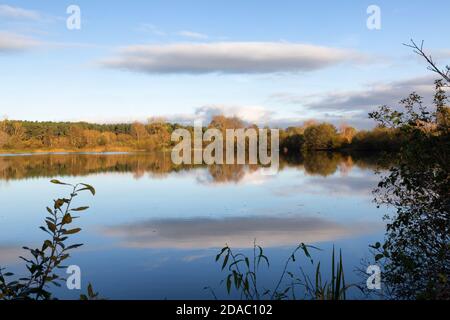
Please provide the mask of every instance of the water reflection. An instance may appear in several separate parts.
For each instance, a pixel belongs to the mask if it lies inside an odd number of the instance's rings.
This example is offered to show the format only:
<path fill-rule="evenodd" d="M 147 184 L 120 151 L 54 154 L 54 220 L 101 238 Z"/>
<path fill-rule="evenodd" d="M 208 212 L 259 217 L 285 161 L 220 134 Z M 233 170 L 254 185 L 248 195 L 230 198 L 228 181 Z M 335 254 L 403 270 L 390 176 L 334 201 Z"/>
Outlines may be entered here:
<path fill-rule="evenodd" d="M 326 249 L 335 244 L 344 249 L 349 278 L 372 241 L 381 239 L 384 228 L 380 213 L 372 202 L 371 190 L 377 185 L 377 178 L 373 171 L 376 167 L 377 157 L 324 153 L 292 158 L 280 158 L 280 171 L 274 176 L 263 175 L 259 166 L 226 165 L 218 166 L 174 166 L 168 153 L 136 153 L 132 154 L 71 154 L 19 156 L 0 156 L 0 265 L 13 266 L 19 263 L 23 244 L 32 247 L 41 243 L 42 232 L 37 228 L 42 222 L 42 213 L 49 199 L 57 197 L 60 192 L 48 184 L 49 179 L 56 178 L 72 183 L 82 181 L 94 185 L 98 192 L 90 211 L 81 220 L 83 231 L 77 241 L 86 245 L 76 252 L 70 263 L 79 265 L 100 292 L 108 298 L 182 298 L 188 296 L 198 298 L 210 298 L 203 290 L 204 286 L 220 282 L 222 276 L 214 264 L 214 257 L 218 248 L 225 244 L 246 249 L 251 247 L 255 238 L 272 253 L 273 261 L 282 261 L 291 248 L 302 242 L 314 244 Z M 281 267 L 274 263 L 273 269 L 265 277 L 269 283 Z M 321 260 L 326 265 L 330 255 L 324 252 Z M 71 292 L 60 292 L 58 296 L 73 297 Z M 168 283 L 172 284 L 163 293 L 160 288 Z"/>
<path fill-rule="evenodd" d="M 6 265 L 11 263 L 17 261 L 18 257 L 22 255 L 23 251 L 20 247 L 14 246 L 0 245 L 0 265 Z"/>
<path fill-rule="evenodd" d="M 297 245 L 301 242 L 312 243 L 327 241 L 335 241 L 342 238 L 356 236 L 380 229 L 380 225 L 375 224 L 367 225 L 355 223 L 342 224 L 321 218 L 296 215 L 297 216 L 277 217 L 270 216 L 232 217 L 219 219 L 207 218 L 173 219 L 159 219 L 140 221 L 134 223 L 108 227 L 103 230 L 104 234 L 121 238 L 123 246 L 137 248 L 171 248 L 186 249 L 213 248 L 222 246 L 226 243 L 235 248 L 247 248 L 251 246 L 254 239 L 259 239 L 259 243 L 265 247 L 271 247 Z"/>
<path fill-rule="evenodd" d="M 170 153 L 156 153 L 104 154 L 56 154 L 4 156 L 0 156 L 0 180 L 17 180 L 35 178 L 75 176 L 86 176 L 91 174 L 111 172 L 118 173 L 133 173 L 134 179 L 139 179 L 148 174 L 153 178 L 164 177 L 173 172 L 196 169 L 200 167 L 207 168 L 209 175 L 209 179 L 203 182 L 216 183 L 238 183 L 251 173 L 257 172 L 261 168 L 256 165 L 224 165 L 200 166 L 174 165 L 171 160 Z M 280 170 L 287 168 L 297 168 L 311 175 L 317 175 L 325 177 L 332 175 L 339 170 L 343 176 L 354 167 L 375 169 L 377 164 L 376 157 L 364 157 L 356 155 L 346 155 L 337 153 L 317 152 L 306 156 L 290 157 L 281 157 Z"/>

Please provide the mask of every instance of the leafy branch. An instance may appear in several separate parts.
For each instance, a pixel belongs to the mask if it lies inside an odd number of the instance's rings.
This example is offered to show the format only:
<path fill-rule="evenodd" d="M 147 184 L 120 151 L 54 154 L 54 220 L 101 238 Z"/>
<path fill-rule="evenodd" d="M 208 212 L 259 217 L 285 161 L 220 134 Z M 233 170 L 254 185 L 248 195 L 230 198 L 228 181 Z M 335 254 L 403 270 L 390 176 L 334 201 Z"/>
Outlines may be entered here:
<path fill-rule="evenodd" d="M 58 274 L 57 270 L 68 268 L 61 263 L 70 257 L 70 251 L 84 245 L 79 243 L 68 245 L 66 244 L 69 237 L 80 232 L 82 228 L 74 228 L 70 225 L 78 218 L 77 214 L 90 208 L 87 206 L 72 208 L 73 199 L 81 192 L 88 191 L 94 196 L 96 190 L 90 185 L 82 183 L 74 185 L 62 182 L 58 180 L 51 180 L 51 183 L 71 187 L 71 192 L 68 198 L 61 198 L 54 200 L 53 207 L 46 207 L 47 215 L 45 219 L 45 225 L 39 228 L 50 236 L 45 240 L 40 248 L 31 249 L 27 247 L 22 248 L 30 253 L 30 257 L 19 257 L 25 261 L 29 275 L 12 281 L 7 280 L 15 275 L 10 272 L 3 272 L 6 270 L 0 267 L 0 299 L 9 300 L 27 300 L 31 299 L 38 300 L 45 300 L 52 299 L 52 294 L 48 289 L 48 285 L 52 284 L 59 287 L 64 279 Z M 88 293 L 89 297 L 96 295 Z M 91 285 L 89 290 L 92 291 Z"/>

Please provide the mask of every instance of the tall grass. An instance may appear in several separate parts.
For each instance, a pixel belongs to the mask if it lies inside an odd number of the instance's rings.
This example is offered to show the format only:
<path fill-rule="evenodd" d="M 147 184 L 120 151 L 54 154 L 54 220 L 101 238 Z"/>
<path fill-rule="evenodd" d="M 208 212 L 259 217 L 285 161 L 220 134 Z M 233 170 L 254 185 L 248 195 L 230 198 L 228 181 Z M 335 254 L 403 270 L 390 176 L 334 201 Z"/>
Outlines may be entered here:
<path fill-rule="evenodd" d="M 321 250 L 318 248 L 302 243 L 295 248 L 286 260 L 283 270 L 274 285 L 272 289 L 263 288 L 260 284 L 260 269 L 263 264 L 270 270 L 270 262 L 268 257 L 264 253 L 264 249 L 254 242 L 253 249 L 253 254 L 250 256 L 236 252 L 227 245 L 217 254 L 216 261 L 220 263 L 222 271 L 226 272 L 226 277 L 222 280 L 220 284 L 225 286 L 228 296 L 235 292 L 242 300 L 295 300 L 299 299 L 318 300 L 343 300 L 347 299 L 347 290 L 354 285 L 347 285 L 345 281 L 343 261 L 341 249 L 337 258 L 334 246 L 331 257 L 330 275 L 331 279 L 325 280 L 322 274 L 321 263 L 317 263 L 314 268 L 315 272 L 312 278 L 306 273 L 300 261 L 305 260 L 298 256 L 302 254 L 310 264 L 314 266 L 314 261 L 309 250 Z M 217 298 L 215 291 L 210 287 L 205 287 L 212 293 L 215 298 Z M 296 272 L 292 270 L 296 268 Z"/>

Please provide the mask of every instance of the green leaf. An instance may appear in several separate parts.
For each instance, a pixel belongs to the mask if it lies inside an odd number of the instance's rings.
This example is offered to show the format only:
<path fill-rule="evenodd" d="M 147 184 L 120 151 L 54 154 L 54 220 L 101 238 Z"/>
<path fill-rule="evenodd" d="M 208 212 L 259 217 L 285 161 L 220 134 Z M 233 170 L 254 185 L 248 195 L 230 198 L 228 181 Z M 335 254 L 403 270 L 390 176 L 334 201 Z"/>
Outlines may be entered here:
<path fill-rule="evenodd" d="M 62 220 L 62 224 L 70 224 L 72 221 L 72 216 L 68 213 L 66 214 L 65 214 Z"/>
<path fill-rule="evenodd" d="M 72 249 L 73 249 L 83 246 L 83 244 L 73 244 L 75 245 L 71 245 L 66 248 L 65 247 L 65 251 Z"/>
<path fill-rule="evenodd" d="M 244 288 L 247 292 L 249 289 L 249 282 L 247 276 L 244 281 Z"/>
<path fill-rule="evenodd" d="M 382 254 L 377 254 L 375 257 L 375 261 L 378 261 L 384 257 L 384 255 Z"/>
<path fill-rule="evenodd" d="M 237 260 L 230 264 L 229 269 L 230 271 L 231 269 L 234 265 L 237 265 L 241 262 L 245 260 L 242 259 L 238 259 L 240 260 Z"/>
<path fill-rule="evenodd" d="M 52 247 L 52 242 L 49 240 L 45 240 L 44 242 L 41 250 L 44 251 L 49 247 Z"/>
<path fill-rule="evenodd" d="M 380 242 L 376 242 L 375 245 L 370 245 L 370 247 L 375 249 L 379 249 L 381 246 Z"/>
<path fill-rule="evenodd" d="M 231 275 L 232 277 L 231 273 L 227 278 L 227 280 L 226 285 L 228 294 L 230 294 L 232 281 L 231 280 Z"/>
<path fill-rule="evenodd" d="M 222 269 L 222 270 L 226 267 L 229 257 L 230 253 L 228 253 L 225 257 L 223 262 Z"/>
<path fill-rule="evenodd" d="M 51 183 L 56 184 L 63 185 L 67 185 L 71 186 L 71 184 L 64 183 L 56 179 L 54 179 L 50 181 Z"/>
<path fill-rule="evenodd" d="M 83 188 L 76 191 L 81 191 L 88 190 L 93 194 L 91 195 L 95 195 L 96 193 L 95 188 L 88 184 L 81 183 L 81 185 L 82 185 L 86 188 Z"/>
<path fill-rule="evenodd" d="M 61 256 L 60 261 L 60 262 L 70 257 L 70 255 L 69 254 L 65 254 Z"/>
<path fill-rule="evenodd" d="M 66 230 L 64 231 L 63 234 L 68 235 L 75 234 L 79 232 L 80 230 L 81 232 L 81 228 L 74 228 L 76 229 Z"/>
<path fill-rule="evenodd" d="M 88 207 L 90 206 L 86 206 L 82 207 L 71 209 L 71 211 L 84 211 L 90 208 Z"/>
<path fill-rule="evenodd" d="M 250 266 L 249 258 L 247 257 L 245 257 L 245 262 L 247 266 L 248 269 Z"/>
<path fill-rule="evenodd" d="M 64 199 L 56 199 L 58 200 L 54 201 L 54 208 L 57 209 L 61 208 L 64 204 L 65 203 Z"/>
<path fill-rule="evenodd" d="M 56 231 L 56 227 L 55 224 L 52 223 L 48 221 L 46 221 L 48 228 L 50 231 L 54 232 Z"/>
<path fill-rule="evenodd" d="M 45 227 L 41 226 L 39 228 L 47 233 L 51 234 Z"/>
<path fill-rule="evenodd" d="M 222 248 L 221 252 L 217 255 L 215 261 L 216 259 L 216 263 L 220 258 L 221 256 L 227 249 L 227 247 L 223 247 L 225 248 Z"/>

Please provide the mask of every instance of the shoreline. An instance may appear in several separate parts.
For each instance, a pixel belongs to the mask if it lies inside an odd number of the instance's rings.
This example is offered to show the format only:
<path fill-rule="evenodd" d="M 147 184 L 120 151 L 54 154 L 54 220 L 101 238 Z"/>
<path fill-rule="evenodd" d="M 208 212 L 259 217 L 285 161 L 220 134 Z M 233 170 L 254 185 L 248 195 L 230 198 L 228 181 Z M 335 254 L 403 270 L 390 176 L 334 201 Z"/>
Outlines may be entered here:
<path fill-rule="evenodd" d="M 31 155 L 51 155 L 90 154 L 124 154 L 143 153 L 166 152 L 171 152 L 168 149 L 154 150 L 134 149 L 130 148 L 106 148 L 108 149 L 90 148 L 77 150 L 71 149 L 64 149 L 31 149 L 30 150 L 24 149 L 10 149 L 12 150 L 4 149 L 0 149 L 0 156 L 17 156 L 24 155 L 22 156 Z"/>
<path fill-rule="evenodd" d="M 122 149 L 109 149 L 103 150 L 93 149 L 71 150 L 73 149 L 51 149 L 53 150 L 37 149 L 28 150 L 24 149 L 14 149 L 10 150 L 0 149 L 0 156 L 7 156 L 18 155 L 16 156 L 25 155 L 49 155 L 54 154 L 58 155 L 71 154 L 117 154 L 138 153 L 145 152 L 144 150 Z"/>

